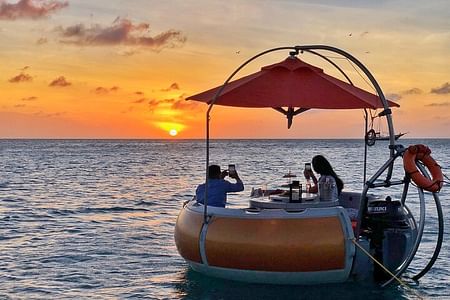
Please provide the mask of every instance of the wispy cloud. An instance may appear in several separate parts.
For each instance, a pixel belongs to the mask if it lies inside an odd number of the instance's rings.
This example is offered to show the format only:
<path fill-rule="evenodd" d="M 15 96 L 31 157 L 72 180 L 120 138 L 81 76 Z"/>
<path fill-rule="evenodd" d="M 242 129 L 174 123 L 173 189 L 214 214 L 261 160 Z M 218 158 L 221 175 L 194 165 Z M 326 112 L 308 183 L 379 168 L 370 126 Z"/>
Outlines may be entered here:
<path fill-rule="evenodd" d="M 148 101 L 148 104 L 150 111 L 154 111 L 157 108 L 163 105 L 171 104 L 175 102 L 177 100 L 172 98 L 173 99 L 152 99 Z"/>
<path fill-rule="evenodd" d="M 69 5 L 67 1 L 58 1 L 54 0 L 46 1 L 21 0 L 16 3 L 8 3 L 4 0 L 0 0 L 0 19 L 6 20 L 27 19 L 35 19 L 44 18 L 57 11 L 68 6 Z"/>
<path fill-rule="evenodd" d="M 138 104 L 146 102 L 148 99 L 146 98 L 142 98 L 138 99 L 131 102 L 134 103 Z"/>
<path fill-rule="evenodd" d="M 450 102 L 448 101 L 444 102 L 438 103 L 432 103 L 425 106 L 434 107 L 446 107 L 450 106 Z"/>
<path fill-rule="evenodd" d="M 33 115 L 41 117 L 59 117 L 64 115 L 68 113 L 66 112 L 59 112 L 49 113 L 41 111 L 39 111 L 34 113 L 33 114 Z"/>
<path fill-rule="evenodd" d="M 199 107 L 198 102 L 195 102 L 191 101 L 187 102 L 185 99 L 185 95 L 182 95 L 176 99 L 175 98 L 161 99 L 153 99 L 149 100 L 148 104 L 150 111 L 153 111 L 160 107 L 169 108 L 175 110 L 197 110 Z"/>
<path fill-rule="evenodd" d="M 100 87 L 98 87 L 92 91 L 95 93 L 98 94 L 107 94 L 111 92 L 115 92 L 119 90 L 119 88 L 118 86 L 114 86 L 110 88 Z"/>
<path fill-rule="evenodd" d="M 416 95 L 423 94 L 423 91 L 420 89 L 416 87 L 410 89 L 402 91 L 398 93 L 390 93 L 386 95 L 386 98 L 393 101 L 400 101 L 405 96 L 412 95 Z"/>
<path fill-rule="evenodd" d="M 412 88 L 408 90 L 402 91 L 401 94 L 406 95 L 416 95 L 421 94 L 424 92 L 420 89 L 415 87 L 416 88 Z"/>
<path fill-rule="evenodd" d="M 441 87 L 433 88 L 431 89 L 430 93 L 439 94 L 449 94 L 450 92 L 450 84 L 449 82 L 445 82 Z"/>
<path fill-rule="evenodd" d="M 9 82 L 14 83 L 25 82 L 34 80 L 32 79 L 34 78 L 30 75 L 25 73 L 20 73 L 20 74 L 13 77 L 8 80 Z"/>
<path fill-rule="evenodd" d="M 361 36 L 359 37 L 363 37 L 369 34 L 369 31 L 365 31 L 359 35 Z"/>
<path fill-rule="evenodd" d="M 88 26 L 81 24 L 82 23 L 64 28 L 60 26 L 55 29 L 60 34 L 61 38 L 60 42 L 82 46 L 109 46 L 114 45 L 139 46 L 158 51 L 164 48 L 170 48 L 180 46 L 186 41 L 186 37 L 179 31 L 175 30 L 169 30 L 153 36 L 148 35 L 150 27 L 150 23 L 139 23 L 133 24 L 133 22 L 125 18 L 117 18 L 111 25 L 105 27 L 99 24 Z"/>
<path fill-rule="evenodd" d="M 122 56 L 131 56 L 139 52 L 135 49 L 119 49 L 117 53 Z"/>
<path fill-rule="evenodd" d="M 48 43 L 48 39 L 44 37 L 42 37 L 40 38 L 36 41 L 37 46 L 38 45 L 42 45 Z"/>
<path fill-rule="evenodd" d="M 122 114 L 130 113 L 134 111 L 134 107 L 130 106 L 126 109 L 121 111 Z"/>
<path fill-rule="evenodd" d="M 31 97 L 26 97 L 20 99 L 23 101 L 34 101 L 38 99 L 38 97 L 34 96 L 29 96 Z"/>
<path fill-rule="evenodd" d="M 402 99 L 402 95 L 397 93 L 388 93 L 390 94 L 386 94 L 386 98 L 390 100 L 396 102 L 394 101 L 398 101 Z"/>
<path fill-rule="evenodd" d="M 59 77 L 53 80 L 49 85 L 49 86 L 54 87 L 64 87 L 72 85 L 70 84 L 72 83 L 68 82 L 64 76 L 59 76 Z"/>
<path fill-rule="evenodd" d="M 162 89 L 160 90 L 166 92 L 174 90 L 179 90 L 180 88 L 178 84 L 176 83 L 172 83 L 168 88 Z"/>
<path fill-rule="evenodd" d="M 171 107 L 172 109 L 183 110 L 197 110 L 199 107 L 199 103 L 197 102 L 191 101 L 187 101 L 183 99 L 181 101 L 181 99 L 174 102 Z"/>

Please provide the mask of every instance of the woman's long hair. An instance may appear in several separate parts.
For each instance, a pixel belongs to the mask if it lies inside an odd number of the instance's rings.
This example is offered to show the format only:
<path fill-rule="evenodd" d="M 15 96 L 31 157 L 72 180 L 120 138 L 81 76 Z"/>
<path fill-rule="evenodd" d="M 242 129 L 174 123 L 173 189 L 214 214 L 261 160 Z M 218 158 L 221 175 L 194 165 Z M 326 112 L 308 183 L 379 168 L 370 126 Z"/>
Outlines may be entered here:
<path fill-rule="evenodd" d="M 323 175 L 327 175 L 331 176 L 335 179 L 338 191 L 338 194 L 340 194 L 344 186 L 343 182 L 337 175 L 334 171 L 331 165 L 325 157 L 321 155 L 318 155 L 312 158 L 312 165 L 315 171 L 320 174 Z"/>

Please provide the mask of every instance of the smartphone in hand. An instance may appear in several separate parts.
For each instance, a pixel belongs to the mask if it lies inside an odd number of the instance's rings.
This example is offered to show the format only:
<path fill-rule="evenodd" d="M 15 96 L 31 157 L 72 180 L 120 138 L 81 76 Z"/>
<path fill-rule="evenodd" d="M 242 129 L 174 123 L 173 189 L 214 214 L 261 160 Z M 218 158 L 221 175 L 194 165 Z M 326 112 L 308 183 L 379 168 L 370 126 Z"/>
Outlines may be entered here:
<path fill-rule="evenodd" d="M 311 171 L 311 163 L 305 163 L 305 170 L 307 171 Z"/>
<path fill-rule="evenodd" d="M 236 169 L 234 164 L 230 164 L 229 166 L 228 164 L 228 170 L 229 176 L 234 176 L 236 173 Z"/>

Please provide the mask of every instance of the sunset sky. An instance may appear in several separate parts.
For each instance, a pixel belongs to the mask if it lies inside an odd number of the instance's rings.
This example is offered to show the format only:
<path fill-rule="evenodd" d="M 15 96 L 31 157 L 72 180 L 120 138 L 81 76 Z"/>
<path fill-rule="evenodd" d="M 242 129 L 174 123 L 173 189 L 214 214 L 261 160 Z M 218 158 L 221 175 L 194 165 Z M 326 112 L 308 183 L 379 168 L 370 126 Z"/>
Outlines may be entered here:
<path fill-rule="evenodd" d="M 76 0 L 0 0 L 0 138 L 204 138 L 206 105 L 184 99 L 189 96 L 219 85 L 243 62 L 257 53 L 273 47 L 315 44 L 331 45 L 352 53 L 370 69 L 388 97 L 401 105 L 392 111 L 396 131 L 408 132 L 408 137 L 450 137 L 450 1 L 436 1 L 332 1 L 324 0 L 312 1 L 287 0 L 283 1 L 243 0 L 230 1 Z M 291 129 L 287 130 L 286 117 L 270 109 L 247 109 L 215 106 L 212 112 L 211 136 L 217 138 L 358 138 L 363 136 L 363 112 L 359 110 L 336 111 L 322 110 L 309 111 L 297 116 Z M 257 60 L 241 72 L 238 77 L 257 71 L 264 65 L 278 62 L 287 57 L 288 52 L 278 52 Z M 373 91 L 359 76 L 347 61 L 337 60 L 364 90 Z M 322 68 L 330 75 L 339 75 L 326 64 L 307 53 L 299 58 Z"/>

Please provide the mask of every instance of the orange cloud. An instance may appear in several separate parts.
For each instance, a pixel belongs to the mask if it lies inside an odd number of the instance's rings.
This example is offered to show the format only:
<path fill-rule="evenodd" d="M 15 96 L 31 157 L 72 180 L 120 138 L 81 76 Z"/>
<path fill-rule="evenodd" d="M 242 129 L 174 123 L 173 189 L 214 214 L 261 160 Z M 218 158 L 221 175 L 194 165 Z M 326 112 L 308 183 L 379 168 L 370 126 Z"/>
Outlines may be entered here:
<path fill-rule="evenodd" d="M 399 101 L 404 97 L 402 96 L 415 95 L 423 94 L 423 91 L 420 89 L 416 87 L 413 87 L 413 88 L 399 92 L 400 93 L 392 93 L 386 94 L 386 98 L 392 101 Z"/>
<path fill-rule="evenodd" d="M 31 97 L 26 97 L 20 99 L 23 101 L 34 101 L 38 99 L 36 96 L 29 96 Z"/>
<path fill-rule="evenodd" d="M 200 103 L 191 101 L 187 102 L 187 101 L 183 99 L 184 100 L 178 100 L 173 103 L 171 107 L 172 109 L 183 110 L 197 110 L 199 106 L 198 106 L 199 104 Z"/>
<path fill-rule="evenodd" d="M 93 92 L 97 94 L 108 94 L 110 92 L 115 92 L 119 90 L 119 87 L 115 86 L 114 86 L 110 88 L 101 87 L 97 87 Z"/>
<path fill-rule="evenodd" d="M 117 18 L 111 26 L 104 27 L 98 24 L 87 27 L 82 23 L 64 28 L 60 26 L 56 28 L 63 39 L 59 42 L 83 46 L 89 45 L 92 46 L 106 46 L 117 45 L 140 46 L 155 50 L 159 50 L 163 48 L 180 46 L 187 40 L 180 31 L 170 30 L 159 34 L 153 37 L 146 35 L 150 27 L 148 23 L 133 24 L 131 20 L 125 19 Z"/>
<path fill-rule="evenodd" d="M 395 102 L 398 101 L 400 101 L 402 99 L 402 95 L 397 93 L 390 93 L 385 95 L 387 99 L 388 99 Z"/>
<path fill-rule="evenodd" d="M 149 99 L 143 98 L 141 98 L 139 99 L 131 102 L 134 103 L 142 103 L 148 100 Z"/>
<path fill-rule="evenodd" d="M 160 100 L 156 99 L 152 99 L 148 102 L 149 108 L 152 112 L 153 111 L 157 108 L 161 106 L 162 105 L 167 104 L 171 104 L 175 102 L 177 100 L 173 99 L 164 99 Z"/>
<path fill-rule="evenodd" d="M 181 96 L 177 99 L 174 99 L 174 98 L 158 100 L 159 99 L 153 99 L 148 102 L 149 108 L 152 111 L 163 106 L 167 107 L 168 106 L 173 110 L 194 110 L 198 109 L 198 105 L 199 103 L 191 101 L 187 103 L 183 96 Z"/>
<path fill-rule="evenodd" d="M 17 83 L 22 82 L 32 81 L 33 77 L 31 75 L 24 73 L 20 73 L 19 75 L 15 76 L 10 79 L 9 78 L 9 82 L 13 83 Z"/>
<path fill-rule="evenodd" d="M 450 92 L 450 84 L 449 82 L 445 82 L 441 87 L 436 88 L 432 88 L 430 92 L 436 94 L 449 94 Z"/>
<path fill-rule="evenodd" d="M 26 18 L 37 19 L 46 17 L 55 12 L 69 5 L 67 1 L 59 1 L 53 0 L 44 2 L 40 0 L 37 4 L 32 0 L 21 0 L 14 4 L 7 3 L 6 1 L 0 0 L 0 19 L 9 20 L 23 19 Z"/>
<path fill-rule="evenodd" d="M 64 76 L 60 76 L 52 81 L 49 85 L 49 86 L 54 87 L 64 87 L 72 85 L 70 84 L 72 83 L 68 82 Z"/>
<path fill-rule="evenodd" d="M 40 38 L 36 41 L 37 46 L 38 45 L 42 45 L 48 43 L 48 42 L 47 38 L 43 37 L 42 37 Z"/>
<path fill-rule="evenodd" d="M 448 100 L 447 102 L 435 103 L 428 104 L 425 106 L 436 107 L 446 107 L 450 106 L 450 102 Z"/>
<path fill-rule="evenodd" d="M 161 89 L 161 91 L 167 92 L 173 90 L 179 90 L 180 88 L 178 84 L 176 83 L 172 83 L 169 87 L 165 89 Z"/>
<path fill-rule="evenodd" d="M 407 95 L 421 94 L 424 92 L 421 89 L 417 88 L 412 88 L 408 90 L 402 92 L 402 94 Z"/>
<path fill-rule="evenodd" d="M 127 56 L 131 56 L 139 52 L 135 49 L 122 49 L 118 51 L 118 54 L 122 56 L 129 57 Z"/>
<path fill-rule="evenodd" d="M 34 116 L 45 117 L 47 118 L 52 117 L 58 117 L 62 116 L 66 114 L 66 112 L 59 112 L 51 113 L 47 113 L 40 111 L 38 112 L 33 113 Z"/>

